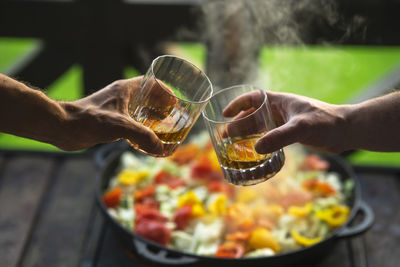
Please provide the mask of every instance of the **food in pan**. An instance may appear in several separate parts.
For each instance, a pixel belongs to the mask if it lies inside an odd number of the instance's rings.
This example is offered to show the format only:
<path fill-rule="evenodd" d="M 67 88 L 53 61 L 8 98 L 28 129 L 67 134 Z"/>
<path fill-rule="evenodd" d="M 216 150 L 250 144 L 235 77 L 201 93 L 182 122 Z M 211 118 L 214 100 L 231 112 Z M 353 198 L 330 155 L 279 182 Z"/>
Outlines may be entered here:
<path fill-rule="evenodd" d="M 315 244 L 330 236 L 334 230 L 346 222 L 350 212 L 350 207 L 346 205 L 346 200 L 352 189 L 352 180 L 348 179 L 343 184 L 338 174 L 328 171 L 329 163 L 315 154 L 306 154 L 300 147 L 291 147 L 286 150 L 287 163 L 275 177 L 261 184 L 247 187 L 233 186 L 225 181 L 216 156 L 207 134 L 200 134 L 178 149 L 173 156 L 166 158 L 158 158 L 137 156 L 131 152 L 125 152 L 121 157 L 121 163 L 117 173 L 110 181 L 108 189 L 104 192 L 103 199 L 110 215 L 128 230 L 151 241 L 176 250 L 199 255 L 229 258 L 256 257 L 264 257 L 295 250 Z"/>

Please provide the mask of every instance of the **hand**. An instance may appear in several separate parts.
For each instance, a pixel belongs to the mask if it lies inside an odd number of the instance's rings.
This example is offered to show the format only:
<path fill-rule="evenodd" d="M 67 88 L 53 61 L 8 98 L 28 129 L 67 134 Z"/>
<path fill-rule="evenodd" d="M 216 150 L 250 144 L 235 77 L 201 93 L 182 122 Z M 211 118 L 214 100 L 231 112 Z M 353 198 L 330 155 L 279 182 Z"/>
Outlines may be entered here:
<path fill-rule="evenodd" d="M 272 110 L 272 114 L 278 127 L 270 131 L 260 138 L 256 144 L 256 152 L 264 154 L 270 153 L 293 143 L 298 142 L 321 151 L 335 153 L 341 152 L 347 148 L 346 139 L 346 125 L 344 113 L 345 106 L 332 105 L 324 102 L 309 98 L 292 94 L 284 93 L 267 92 L 269 102 Z M 224 116 L 232 117 L 249 108 L 259 106 L 261 95 L 256 92 L 245 94 L 232 101 L 223 112 Z"/>
<path fill-rule="evenodd" d="M 134 121 L 129 115 L 128 109 L 130 101 L 134 93 L 139 89 L 143 77 L 138 77 L 130 79 L 116 81 L 95 93 L 82 99 L 72 102 L 61 103 L 67 114 L 67 128 L 66 132 L 67 138 L 63 138 L 55 145 L 64 150 L 76 150 L 90 147 L 96 144 L 115 141 L 119 139 L 124 138 L 136 144 L 143 150 L 156 154 L 162 152 L 162 144 L 153 131 Z M 175 100 L 171 98 L 159 84 L 155 83 L 151 92 L 159 98 L 162 104 L 171 104 Z"/>
<path fill-rule="evenodd" d="M 226 138 L 229 137 L 246 136 L 251 135 L 262 134 L 267 131 L 265 122 L 266 116 L 265 112 L 263 112 L 267 110 L 264 106 L 261 112 L 260 111 L 254 112 L 258 109 L 264 104 L 264 93 L 260 90 L 248 94 L 249 99 L 242 101 L 242 96 L 236 99 L 228 106 L 235 107 L 236 111 L 235 110 L 233 114 L 231 111 L 232 111 L 229 107 L 222 112 L 225 117 L 232 117 L 229 123 L 226 123 L 226 128 L 222 133 L 222 137 Z M 276 126 L 274 124 L 267 126 Z M 243 120 L 246 116 L 247 118 Z"/>

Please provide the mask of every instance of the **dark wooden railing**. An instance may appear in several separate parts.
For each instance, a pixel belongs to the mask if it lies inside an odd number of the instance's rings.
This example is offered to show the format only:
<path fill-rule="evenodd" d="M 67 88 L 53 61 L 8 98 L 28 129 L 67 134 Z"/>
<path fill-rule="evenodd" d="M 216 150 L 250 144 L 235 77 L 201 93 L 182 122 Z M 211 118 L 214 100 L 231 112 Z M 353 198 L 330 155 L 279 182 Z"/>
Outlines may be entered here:
<path fill-rule="evenodd" d="M 157 44 L 164 40 L 184 40 L 189 37 L 192 41 L 205 42 L 208 48 L 207 67 L 212 73 L 217 73 L 220 68 L 229 68 L 230 62 L 221 62 L 221 54 L 225 51 L 215 51 L 219 45 L 213 45 L 214 40 L 206 39 L 200 22 L 203 15 L 199 7 L 208 0 L 43 0 L 1 0 L 0 5 L 0 37 L 23 37 L 36 38 L 42 41 L 39 50 L 26 61 L 21 63 L 10 75 L 22 79 L 42 88 L 46 88 L 67 70 L 73 64 L 80 64 L 83 69 L 83 74 L 85 93 L 90 93 L 123 76 L 123 68 L 129 64 L 143 73 L 154 57 L 161 53 Z M 366 18 L 363 32 L 358 32 L 343 40 L 341 44 L 360 45 L 400 45 L 400 36 L 398 29 L 400 22 L 399 10 L 400 2 L 395 0 L 357 0 L 351 1 L 339 0 L 341 16 L 350 17 L 357 15 Z M 315 44 L 323 40 L 337 40 L 338 36 L 343 35 L 343 31 L 331 27 L 322 21 L 311 19 L 309 12 L 298 13 L 298 18 L 303 24 L 304 30 L 308 32 L 304 41 L 309 44 Z M 190 30 L 192 35 L 183 37 L 176 34 L 182 27 Z M 289 5 L 294 0 L 287 0 Z"/>

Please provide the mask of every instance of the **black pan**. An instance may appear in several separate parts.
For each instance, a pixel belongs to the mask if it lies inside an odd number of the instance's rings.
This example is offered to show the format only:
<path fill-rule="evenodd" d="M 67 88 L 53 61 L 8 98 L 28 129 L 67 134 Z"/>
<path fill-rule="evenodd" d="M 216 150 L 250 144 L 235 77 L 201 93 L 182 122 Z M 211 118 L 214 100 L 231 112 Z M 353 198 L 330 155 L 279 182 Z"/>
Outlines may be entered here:
<path fill-rule="evenodd" d="M 108 214 L 107 209 L 102 200 L 103 193 L 108 186 L 110 178 L 116 173 L 120 161 L 120 157 L 123 152 L 130 148 L 125 142 L 119 142 L 102 146 L 95 155 L 95 160 L 97 164 L 101 169 L 96 195 L 98 205 L 107 222 L 124 246 L 134 254 L 159 265 L 182 266 L 213 266 L 265 266 L 272 267 L 301 266 L 314 263 L 321 259 L 330 252 L 332 247 L 338 240 L 355 236 L 362 234 L 370 228 L 374 220 L 374 216 L 371 209 L 361 198 L 360 186 L 357 178 L 350 165 L 345 162 L 340 156 L 323 156 L 330 164 L 330 170 L 338 173 L 343 181 L 348 179 L 352 179 L 355 185 L 347 204 L 351 207 L 351 212 L 349 218 L 345 224 L 340 227 L 328 238 L 312 246 L 289 252 L 267 257 L 231 259 L 202 256 L 187 253 L 172 249 L 167 248 L 135 234 L 122 226 Z M 362 219 L 357 221 L 355 225 L 350 225 L 357 214 L 363 214 Z"/>

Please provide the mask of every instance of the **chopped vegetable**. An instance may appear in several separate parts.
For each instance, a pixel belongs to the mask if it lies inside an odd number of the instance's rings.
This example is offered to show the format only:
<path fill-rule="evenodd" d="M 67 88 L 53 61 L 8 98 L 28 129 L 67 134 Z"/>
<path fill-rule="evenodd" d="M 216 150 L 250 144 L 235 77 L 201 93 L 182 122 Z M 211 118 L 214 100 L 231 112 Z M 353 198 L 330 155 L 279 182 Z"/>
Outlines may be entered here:
<path fill-rule="evenodd" d="M 313 203 L 307 203 L 306 205 L 302 206 L 290 206 L 288 210 L 288 214 L 294 215 L 296 216 L 303 217 L 308 215 L 311 213 L 313 205 L 311 204 Z"/>
<path fill-rule="evenodd" d="M 197 221 L 194 228 L 193 235 L 193 240 L 194 238 L 196 244 L 199 245 L 199 244 L 212 243 L 216 242 L 219 243 L 222 236 L 223 235 L 224 225 L 222 220 L 214 217 L 210 217 L 204 216 L 210 221 L 201 220 Z"/>
<path fill-rule="evenodd" d="M 135 208 L 136 216 L 136 223 L 140 222 L 142 220 L 150 220 L 155 221 L 166 222 L 169 220 L 165 216 L 160 213 L 157 209 L 151 208 L 145 205 L 136 204 Z"/>
<path fill-rule="evenodd" d="M 321 179 L 315 178 L 314 179 L 310 179 L 303 182 L 303 187 L 315 194 L 319 194 L 323 196 L 328 196 L 332 195 L 336 193 L 336 191 L 329 183 L 319 180 Z"/>
<path fill-rule="evenodd" d="M 191 177 L 194 179 L 200 179 L 208 181 L 216 181 L 214 180 L 220 181 L 224 179 L 223 175 L 219 168 L 218 170 L 213 169 L 215 168 L 215 164 L 213 164 L 212 159 L 209 159 L 208 155 L 202 155 L 194 165 L 192 168 Z"/>
<path fill-rule="evenodd" d="M 141 181 L 148 177 L 149 173 L 147 170 L 134 171 L 127 169 L 128 170 L 123 170 L 118 176 L 118 182 L 124 186 L 135 185 Z"/>
<path fill-rule="evenodd" d="M 292 237 L 295 241 L 301 245 L 306 246 L 310 246 L 315 244 L 321 241 L 322 239 L 321 237 L 313 238 L 308 238 L 299 234 L 296 230 L 291 230 L 290 233 Z"/>
<path fill-rule="evenodd" d="M 178 207 L 181 207 L 190 205 L 192 206 L 197 204 L 201 204 L 201 202 L 197 196 L 192 189 L 185 194 L 180 197 L 179 196 L 178 203 Z"/>
<path fill-rule="evenodd" d="M 312 194 L 311 194 L 307 192 L 296 190 L 292 190 L 294 191 L 289 191 L 289 192 L 285 194 L 281 201 L 281 206 L 285 209 L 289 208 L 291 206 L 300 206 L 304 205 L 309 202 L 313 200 Z"/>
<path fill-rule="evenodd" d="M 154 181 L 157 184 L 164 184 L 168 186 L 172 189 L 174 189 L 181 186 L 185 186 L 186 185 L 185 181 L 176 176 L 175 176 L 164 170 L 162 170 L 155 176 Z"/>
<path fill-rule="evenodd" d="M 196 204 L 192 206 L 192 210 L 191 215 L 193 217 L 198 217 L 203 216 L 207 213 L 206 212 L 202 204 Z"/>
<path fill-rule="evenodd" d="M 315 154 L 309 154 L 304 161 L 303 166 L 304 169 L 309 170 L 319 170 L 326 171 L 328 168 L 329 170 L 329 163 L 317 155 Z"/>
<path fill-rule="evenodd" d="M 253 257 L 264 257 L 271 256 L 275 255 L 275 253 L 272 249 L 268 248 L 263 248 L 265 249 L 258 249 L 250 252 L 244 255 L 244 257 L 252 258 Z"/>
<path fill-rule="evenodd" d="M 224 184 L 220 181 L 211 181 L 208 185 L 208 190 L 211 192 L 223 192 L 225 191 Z"/>
<path fill-rule="evenodd" d="M 350 211 L 348 207 L 340 205 L 336 205 L 332 207 L 331 208 L 318 211 L 315 214 L 318 218 L 326 222 L 329 226 L 334 227 L 338 227 L 342 225 L 347 221 Z"/>
<path fill-rule="evenodd" d="M 222 215 L 225 213 L 226 209 L 226 205 L 227 199 L 226 195 L 222 195 L 217 196 L 215 200 L 208 206 L 208 209 L 212 214 L 217 215 Z"/>
<path fill-rule="evenodd" d="M 236 243 L 230 242 L 219 246 L 215 256 L 217 257 L 224 258 L 240 258 L 244 255 L 245 251 L 244 247 L 241 245 Z"/>
<path fill-rule="evenodd" d="M 252 257 L 264 257 L 295 250 L 318 243 L 331 235 L 333 231 L 347 221 L 351 209 L 346 204 L 346 199 L 351 196 L 354 184 L 351 179 L 344 183 L 337 172 L 326 172 L 330 164 L 317 155 L 306 155 L 300 150 L 287 149 L 285 153 L 287 159 L 284 167 L 274 178 L 264 183 L 249 187 L 233 186 L 226 181 L 211 143 L 206 134 L 194 142 L 181 146 L 173 156 L 166 158 L 138 157 L 128 151 L 122 155 L 119 171 L 109 182 L 109 188 L 104 192 L 103 199 L 110 215 L 125 228 L 143 237 L 173 249 L 200 255 L 229 258 Z"/>
<path fill-rule="evenodd" d="M 191 251 L 192 243 L 193 240 L 192 235 L 191 235 L 183 231 L 173 231 L 171 235 L 170 244 L 171 244 L 173 248 L 186 252 L 193 253 L 192 249 Z"/>
<path fill-rule="evenodd" d="M 118 206 L 121 200 L 122 196 L 122 188 L 120 187 L 116 187 L 112 189 L 111 189 L 105 193 L 103 197 L 103 201 L 107 207 L 112 208 Z"/>
<path fill-rule="evenodd" d="M 246 241 L 250 238 L 251 234 L 251 232 L 245 232 L 239 231 L 231 234 L 227 234 L 225 238 L 229 241 L 240 241 L 238 242 Z"/>
<path fill-rule="evenodd" d="M 171 230 L 166 227 L 165 223 L 159 221 L 146 219 L 142 219 L 135 225 L 135 229 L 134 232 L 140 236 L 141 236 L 155 242 L 165 246 L 168 244 L 171 236 Z"/>
<path fill-rule="evenodd" d="M 257 193 L 254 189 L 247 187 L 239 191 L 236 198 L 237 200 L 237 202 L 247 204 L 245 203 L 249 203 L 257 199 L 258 198 L 258 194 Z"/>
<path fill-rule="evenodd" d="M 257 228 L 252 232 L 250 237 L 249 244 L 252 248 L 257 249 L 269 248 L 273 250 L 274 252 L 278 252 L 281 250 L 280 249 L 279 245 L 275 239 L 271 234 L 270 231 L 265 228 Z"/>
<path fill-rule="evenodd" d="M 188 224 L 192 213 L 192 206 L 184 206 L 180 208 L 175 212 L 174 219 L 173 219 L 176 225 L 176 228 L 179 230 L 184 230 Z"/>
<path fill-rule="evenodd" d="M 253 210 L 253 216 L 258 219 L 263 218 L 268 218 L 275 221 L 278 218 L 283 215 L 284 211 L 283 207 L 279 205 L 275 204 L 270 204 L 272 205 L 260 205 L 256 206 Z"/>
<path fill-rule="evenodd" d="M 176 151 L 170 158 L 173 161 L 180 165 L 188 164 L 189 163 L 195 159 L 199 152 L 199 147 L 193 144 L 187 144 L 189 145 L 179 147 Z"/>
<path fill-rule="evenodd" d="M 138 190 L 137 189 L 134 193 L 134 197 L 136 201 L 139 201 L 152 196 L 155 194 L 155 187 L 152 185 L 148 185 L 148 186 L 142 189 Z"/>

